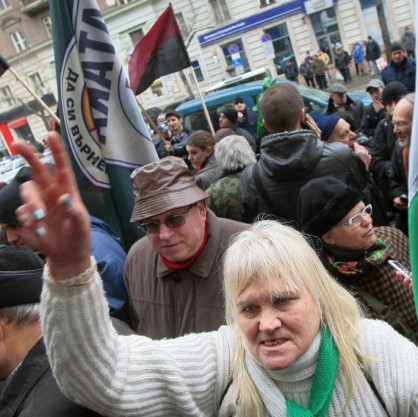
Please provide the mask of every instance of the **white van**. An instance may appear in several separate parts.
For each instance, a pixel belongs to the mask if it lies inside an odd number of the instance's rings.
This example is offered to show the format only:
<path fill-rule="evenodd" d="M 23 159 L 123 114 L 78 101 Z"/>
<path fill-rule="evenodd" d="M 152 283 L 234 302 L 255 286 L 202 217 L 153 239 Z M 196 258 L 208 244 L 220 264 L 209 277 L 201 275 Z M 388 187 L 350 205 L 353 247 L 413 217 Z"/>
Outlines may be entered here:
<path fill-rule="evenodd" d="M 267 77 L 271 77 L 271 73 L 269 69 L 264 68 L 260 68 L 253 71 L 248 72 L 232 77 L 226 79 L 213 85 L 205 90 L 205 94 L 212 92 L 218 91 L 228 87 L 231 87 L 246 83 L 253 81 L 263 80 Z"/>

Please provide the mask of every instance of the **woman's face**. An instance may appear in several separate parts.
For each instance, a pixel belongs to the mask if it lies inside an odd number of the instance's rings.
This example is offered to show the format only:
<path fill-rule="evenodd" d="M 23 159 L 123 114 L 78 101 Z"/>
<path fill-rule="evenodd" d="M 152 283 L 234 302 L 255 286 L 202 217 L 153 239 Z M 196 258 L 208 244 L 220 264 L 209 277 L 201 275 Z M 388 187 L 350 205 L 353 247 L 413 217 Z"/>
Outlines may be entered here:
<path fill-rule="evenodd" d="M 237 300 L 236 311 L 238 324 L 244 336 L 245 343 L 253 357 L 267 368 L 271 370 L 280 370 L 290 366 L 309 349 L 319 330 L 320 324 L 320 313 L 313 297 L 307 290 L 288 293 L 284 285 L 279 286 L 279 293 L 274 295 L 265 287 L 255 284 L 245 290 Z"/>
<path fill-rule="evenodd" d="M 186 148 L 189 155 L 188 158 L 192 163 L 193 165 L 197 167 L 202 165 L 208 156 L 212 153 L 212 149 L 211 147 L 204 149 L 194 146 L 190 145 L 186 145 Z"/>
<path fill-rule="evenodd" d="M 340 247 L 353 249 L 360 248 L 367 250 L 375 244 L 377 238 L 374 230 L 371 216 L 365 213 L 356 217 L 357 221 L 354 221 L 352 226 L 346 225 L 353 217 L 363 212 L 365 206 L 364 202 L 360 202 L 343 218 L 339 224 L 335 226 L 321 238 L 327 243 Z"/>

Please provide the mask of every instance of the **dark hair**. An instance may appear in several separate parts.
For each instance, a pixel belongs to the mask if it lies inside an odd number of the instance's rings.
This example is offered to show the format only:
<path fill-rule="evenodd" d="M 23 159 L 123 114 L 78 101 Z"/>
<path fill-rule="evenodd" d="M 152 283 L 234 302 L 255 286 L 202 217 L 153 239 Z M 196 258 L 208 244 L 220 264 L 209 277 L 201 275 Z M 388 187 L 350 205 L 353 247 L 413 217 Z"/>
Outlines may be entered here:
<path fill-rule="evenodd" d="M 197 130 L 190 135 L 187 141 L 187 145 L 190 146 L 194 146 L 204 150 L 210 147 L 214 147 L 215 143 L 215 139 L 211 133 L 203 130 Z"/>
<path fill-rule="evenodd" d="M 286 131 L 292 131 L 298 128 L 298 122 L 301 110 L 304 108 L 304 103 L 302 97 L 294 86 L 286 83 L 273 86 L 267 89 L 262 98 L 261 108 L 263 117 L 270 130 L 274 133 Z"/>
<path fill-rule="evenodd" d="M 165 114 L 165 117 L 166 121 L 169 117 L 173 116 L 177 118 L 178 119 L 182 119 L 182 118 L 181 114 L 176 111 L 171 111 Z"/>

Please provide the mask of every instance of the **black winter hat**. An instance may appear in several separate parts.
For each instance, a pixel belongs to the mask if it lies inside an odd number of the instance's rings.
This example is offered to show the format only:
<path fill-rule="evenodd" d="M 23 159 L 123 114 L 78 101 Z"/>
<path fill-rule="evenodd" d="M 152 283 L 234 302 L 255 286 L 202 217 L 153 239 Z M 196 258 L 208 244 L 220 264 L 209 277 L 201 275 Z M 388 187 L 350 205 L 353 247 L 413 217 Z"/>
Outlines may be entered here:
<path fill-rule="evenodd" d="M 397 50 L 401 50 L 405 51 L 405 49 L 403 45 L 399 42 L 393 42 L 390 46 L 390 53 L 391 53 Z"/>
<path fill-rule="evenodd" d="M 235 125 L 237 123 L 238 117 L 238 112 L 232 107 L 225 107 L 221 112 L 231 123 Z"/>
<path fill-rule="evenodd" d="M 243 103 L 245 103 L 245 101 L 243 97 L 239 95 L 237 95 L 234 99 L 234 104 Z"/>
<path fill-rule="evenodd" d="M 398 101 L 404 96 L 408 94 L 408 90 L 404 84 L 398 81 L 390 81 L 385 87 L 382 93 L 382 100 L 383 104 L 387 104 L 392 101 Z"/>
<path fill-rule="evenodd" d="M 30 167 L 24 166 L 17 173 L 10 183 L 0 190 L 0 222 L 13 227 L 20 226 L 15 214 L 15 210 L 22 205 L 22 201 L 20 197 L 19 189 L 20 185 L 28 181 L 33 179 L 32 172 Z"/>
<path fill-rule="evenodd" d="M 9 226 L 15 227 L 20 226 L 15 214 L 17 208 L 22 205 L 22 201 L 20 197 L 20 190 L 19 192 L 20 185 L 33 179 L 31 167 L 25 166 L 20 169 L 12 180 L 0 190 L 0 223 L 3 223 Z M 46 165 L 50 171 L 54 171 L 54 165 L 50 163 L 46 164 Z"/>
<path fill-rule="evenodd" d="M 27 248 L 8 245 L 0 245 L 0 308 L 2 308 L 39 303 L 42 289 L 42 277 L 44 260 L 32 250 Z"/>
<path fill-rule="evenodd" d="M 327 176 L 311 180 L 301 188 L 298 200 L 298 219 L 303 232 L 320 238 L 333 227 L 339 223 L 355 205 L 362 201 L 362 196 L 359 191 L 340 180 L 330 176 Z"/>

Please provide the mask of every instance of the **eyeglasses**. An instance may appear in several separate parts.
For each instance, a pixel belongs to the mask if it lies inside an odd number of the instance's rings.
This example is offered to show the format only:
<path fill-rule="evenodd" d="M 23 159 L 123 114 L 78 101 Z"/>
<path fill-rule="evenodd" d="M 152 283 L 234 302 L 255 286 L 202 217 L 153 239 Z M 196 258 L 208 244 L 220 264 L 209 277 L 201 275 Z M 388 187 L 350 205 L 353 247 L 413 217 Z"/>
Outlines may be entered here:
<path fill-rule="evenodd" d="M 163 222 L 165 226 L 171 229 L 179 228 L 185 224 L 187 216 L 192 208 L 196 205 L 192 204 L 187 210 L 184 214 L 178 214 L 167 217 Z M 161 223 L 158 221 L 152 221 L 148 222 L 139 224 L 139 227 L 143 229 L 148 234 L 154 234 L 160 232 Z"/>
<path fill-rule="evenodd" d="M 369 204 L 360 212 L 354 215 L 350 218 L 349 218 L 347 222 L 341 223 L 339 223 L 339 226 L 351 227 L 355 227 L 361 224 L 364 216 L 371 216 L 372 212 L 372 206 L 373 205 Z"/>
<path fill-rule="evenodd" d="M 412 122 L 410 121 L 400 121 L 396 122 L 392 122 L 394 127 L 402 127 L 407 125 Z"/>

